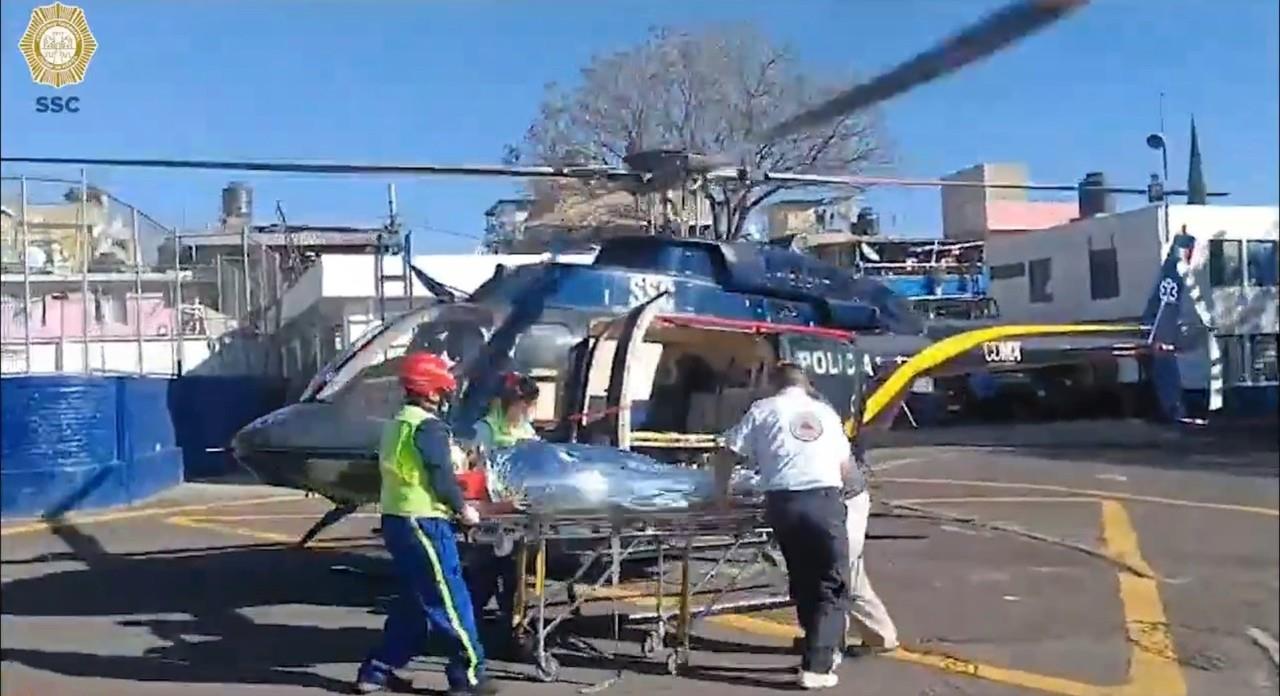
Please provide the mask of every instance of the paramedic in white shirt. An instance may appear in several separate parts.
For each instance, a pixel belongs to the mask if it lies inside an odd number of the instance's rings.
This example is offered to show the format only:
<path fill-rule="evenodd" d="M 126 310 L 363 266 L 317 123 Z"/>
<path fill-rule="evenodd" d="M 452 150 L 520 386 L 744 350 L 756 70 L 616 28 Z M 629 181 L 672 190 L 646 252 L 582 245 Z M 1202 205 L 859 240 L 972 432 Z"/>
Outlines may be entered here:
<path fill-rule="evenodd" d="M 779 363 L 770 376 L 775 395 L 754 402 L 740 422 L 724 434 L 725 447 L 756 466 L 765 495 L 766 520 L 773 529 L 787 566 L 790 593 L 804 637 L 799 682 L 803 688 L 833 688 L 838 681 L 834 670 L 838 652 L 843 648 L 849 592 L 848 576 L 850 565 L 845 506 L 842 494 L 844 470 L 851 465 L 852 449 L 839 416 L 829 405 L 811 395 L 809 380 L 801 368 L 791 363 Z"/>

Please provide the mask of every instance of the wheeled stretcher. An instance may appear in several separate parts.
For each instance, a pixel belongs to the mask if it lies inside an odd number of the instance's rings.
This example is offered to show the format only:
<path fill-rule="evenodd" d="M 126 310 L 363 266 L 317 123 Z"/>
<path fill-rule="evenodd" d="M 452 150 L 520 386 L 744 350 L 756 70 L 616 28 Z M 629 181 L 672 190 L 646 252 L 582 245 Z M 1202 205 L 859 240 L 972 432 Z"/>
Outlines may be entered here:
<path fill-rule="evenodd" d="M 616 638 L 621 625 L 647 627 L 640 648 L 646 658 L 662 652 L 669 672 L 675 675 L 690 662 L 690 636 L 700 620 L 716 615 L 753 612 L 790 605 L 785 590 L 761 596 L 759 584 L 750 584 L 773 567 L 781 565 L 759 506 L 739 506 L 656 512 L 617 511 L 612 513 L 494 514 L 468 532 L 468 542 L 494 545 L 495 552 L 516 554 L 517 589 L 512 624 L 518 643 L 534 663 L 539 679 L 556 681 L 560 667 L 551 647 L 558 644 L 597 656 L 608 657 L 586 641 L 557 631 L 571 618 L 581 614 L 584 605 L 591 600 L 608 600 Z M 623 562 L 642 558 L 656 559 L 658 571 L 655 585 L 650 590 L 634 591 L 621 587 Z M 548 560 L 554 555 L 575 559 L 577 570 L 559 581 L 548 575 Z M 671 560 L 678 564 L 677 595 L 670 599 L 665 568 Z M 695 553 L 705 557 L 711 567 L 695 571 Z M 711 598 L 695 609 L 693 597 L 707 593 Z M 623 611 L 625 605 L 647 605 L 647 610 Z"/>

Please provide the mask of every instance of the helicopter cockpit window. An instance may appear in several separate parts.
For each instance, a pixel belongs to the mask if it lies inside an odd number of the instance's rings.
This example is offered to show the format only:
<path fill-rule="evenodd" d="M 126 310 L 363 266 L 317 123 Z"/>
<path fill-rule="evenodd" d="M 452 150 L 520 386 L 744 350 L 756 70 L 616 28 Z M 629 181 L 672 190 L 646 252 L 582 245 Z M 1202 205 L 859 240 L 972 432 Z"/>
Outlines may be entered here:
<path fill-rule="evenodd" d="M 349 360 L 338 368 L 333 378 L 320 389 L 315 398 L 322 401 L 338 399 L 357 402 L 355 407 L 375 412 L 385 411 L 383 401 L 399 402 L 401 395 L 396 384 L 399 360 L 406 352 L 422 350 L 440 354 L 453 363 L 460 364 L 482 348 L 497 322 L 495 316 L 489 310 L 473 306 L 451 305 L 420 310 L 390 324 L 351 356 Z"/>
<path fill-rule="evenodd" d="M 424 351 L 439 354 L 454 363 L 459 363 L 483 345 L 486 337 L 483 329 L 472 320 L 443 320 L 422 323 L 415 328 L 411 339 L 406 346 L 414 351 Z"/>

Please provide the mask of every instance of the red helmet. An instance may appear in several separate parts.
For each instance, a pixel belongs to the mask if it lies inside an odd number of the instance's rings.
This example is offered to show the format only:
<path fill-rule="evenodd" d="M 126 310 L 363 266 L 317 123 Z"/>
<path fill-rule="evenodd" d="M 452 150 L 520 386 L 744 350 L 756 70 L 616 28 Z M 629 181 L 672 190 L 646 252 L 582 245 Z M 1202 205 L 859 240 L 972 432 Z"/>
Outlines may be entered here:
<path fill-rule="evenodd" d="M 408 393 L 420 396 L 430 396 L 439 391 L 453 391 L 456 387 L 456 380 L 450 371 L 448 363 L 439 355 L 426 352 L 416 352 L 406 355 L 400 366 L 400 382 Z"/>

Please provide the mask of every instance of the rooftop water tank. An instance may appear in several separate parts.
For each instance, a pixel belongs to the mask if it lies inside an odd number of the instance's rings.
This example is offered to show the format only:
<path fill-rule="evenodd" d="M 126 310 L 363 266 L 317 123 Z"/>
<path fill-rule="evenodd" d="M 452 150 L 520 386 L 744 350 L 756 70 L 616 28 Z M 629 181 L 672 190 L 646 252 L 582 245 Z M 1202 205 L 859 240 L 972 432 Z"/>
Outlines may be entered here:
<path fill-rule="evenodd" d="M 252 217 L 252 189 L 244 182 L 230 182 L 222 191 L 222 216 L 227 219 L 236 218 L 249 221 Z"/>
<path fill-rule="evenodd" d="M 1082 218 L 1091 217 L 1102 214 L 1114 213 L 1114 201 L 1112 192 L 1105 190 L 1106 184 L 1105 175 L 1101 172 L 1088 172 L 1078 184 L 1079 213 Z"/>

